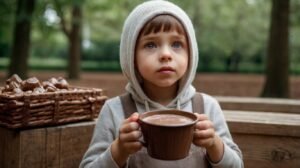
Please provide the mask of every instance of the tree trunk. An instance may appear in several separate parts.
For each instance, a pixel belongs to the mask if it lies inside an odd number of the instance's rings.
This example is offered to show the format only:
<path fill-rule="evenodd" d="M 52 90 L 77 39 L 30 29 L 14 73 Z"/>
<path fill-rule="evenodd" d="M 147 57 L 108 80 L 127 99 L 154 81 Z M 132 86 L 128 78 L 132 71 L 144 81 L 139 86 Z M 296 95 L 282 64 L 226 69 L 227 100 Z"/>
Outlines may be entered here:
<path fill-rule="evenodd" d="M 265 74 L 266 75 L 266 79 L 264 87 L 262 94 L 263 97 L 272 97 L 289 98 L 289 42 L 288 38 L 289 34 L 289 8 L 290 0 L 272 0 L 272 9 L 270 31 L 268 44 L 267 55 L 267 62 Z"/>
<path fill-rule="evenodd" d="M 72 79 L 79 79 L 80 77 L 80 65 L 81 45 L 81 31 L 82 17 L 82 13 L 81 8 L 78 4 L 74 4 L 73 6 L 72 17 L 73 17 L 72 21 L 72 25 L 71 32 L 69 35 L 69 59 L 68 70 L 69 78 Z"/>
<path fill-rule="evenodd" d="M 69 45 L 68 67 L 67 70 L 68 74 L 68 78 L 73 79 L 79 79 L 80 77 L 80 67 L 81 47 L 81 37 L 82 17 L 82 9 L 81 7 L 83 3 L 84 2 L 80 0 L 72 1 L 72 13 L 71 15 L 72 17 L 70 29 L 68 29 L 67 23 L 66 23 L 64 15 L 64 11 L 62 9 L 62 5 L 59 0 L 54 0 L 54 4 L 56 8 L 58 14 L 61 20 L 61 26 L 62 30 L 68 39 Z"/>
<path fill-rule="evenodd" d="M 28 74 L 28 62 L 30 46 L 31 24 L 33 11 L 34 11 L 35 0 L 18 0 L 17 3 L 16 17 L 15 22 L 13 38 L 12 50 L 12 54 L 10 60 L 8 76 L 10 76 L 13 74 L 17 74 L 23 79 L 27 78 Z"/>
<path fill-rule="evenodd" d="M 232 72 L 237 73 L 239 70 L 239 66 L 241 58 L 241 56 L 237 48 L 235 48 L 231 55 L 226 59 L 226 71 L 228 72 Z"/>

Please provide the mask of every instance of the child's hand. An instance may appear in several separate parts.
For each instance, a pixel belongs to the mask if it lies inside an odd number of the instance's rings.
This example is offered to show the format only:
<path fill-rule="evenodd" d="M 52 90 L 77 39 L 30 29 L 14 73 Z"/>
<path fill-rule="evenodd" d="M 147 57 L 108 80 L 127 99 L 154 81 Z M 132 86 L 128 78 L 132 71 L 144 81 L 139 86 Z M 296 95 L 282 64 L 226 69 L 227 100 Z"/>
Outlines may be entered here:
<path fill-rule="evenodd" d="M 205 147 L 203 148 L 208 148 L 214 145 L 215 141 L 215 133 L 213 123 L 209 120 L 207 116 L 203 114 L 199 114 L 195 113 L 197 116 L 199 121 L 196 123 L 194 135 L 193 142 L 196 146 Z"/>
<path fill-rule="evenodd" d="M 206 148 L 207 153 L 209 157 L 213 162 L 217 162 L 220 161 L 223 156 L 224 148 L 222 139 L 216 134 L 214 128 L 213 123 L 209 120 L 207 116 L 203 114 L 199 114 L 195 113 L 197 116 L 199 121 L 196 123 L 193 141 L 193 143 L 197 146 Z"/>
<path fill-rule="evenodd" d="M 130 154 L 136 153 L 138 151 L 142 148 L 142 145 L 139 139 L 142 135 L 141 131 L 139 130 L 140 126 L 137 122 L 139 116 L 138 113 L 134 113 L 128 118 L 124 120 L 120 128 L 119 132 L 119 136 L 113 143 L 111 149 L 112 155 L 114 159 L 121 168 L 125 163 Z"/>
<path fill-rule="evenodd" d="M 123 151 L 129 153 L 127 154 L 132 154 L 136 152 L 142 148 L 142 145 L 139 139 L 142 135 L 141 131 L 139 129 L 140 127 L 138 123 L 137 122 L 139 116 L 138 113 L 135 113 L 133 114 L 123 122 L 120 128 L 119 137 L 119 144 Z"/>

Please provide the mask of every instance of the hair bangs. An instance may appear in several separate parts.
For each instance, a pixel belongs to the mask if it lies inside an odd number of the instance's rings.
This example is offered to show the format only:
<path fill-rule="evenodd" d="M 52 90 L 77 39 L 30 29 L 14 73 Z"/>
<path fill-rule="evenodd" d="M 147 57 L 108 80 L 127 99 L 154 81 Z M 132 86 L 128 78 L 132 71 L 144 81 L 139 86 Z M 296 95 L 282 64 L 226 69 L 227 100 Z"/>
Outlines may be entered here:
<path fill-rule="evenodd" d="M 186 34 L 182 25 L 177 19 L 170 15 L 159 15 L 148 22 L 144 27 L 141 33 L 143 35 L 147 35 L 153 33 L 164 32 L 168 32 L 175 31 L 180 34 Z"/>

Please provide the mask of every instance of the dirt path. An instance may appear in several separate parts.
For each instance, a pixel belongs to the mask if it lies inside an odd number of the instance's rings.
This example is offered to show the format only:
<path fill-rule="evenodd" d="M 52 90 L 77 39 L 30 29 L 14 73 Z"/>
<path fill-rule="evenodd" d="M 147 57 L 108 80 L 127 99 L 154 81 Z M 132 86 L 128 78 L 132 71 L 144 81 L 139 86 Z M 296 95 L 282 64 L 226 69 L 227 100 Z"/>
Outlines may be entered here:
<path fill-rule="evenodd" d="M 193 83 L 197 90 L 203 92 L 213 95 L 236 96 L 242 96 L 255 97 L 259 96 L 261 91 L 264 80 L 263 75 L 243 74 L 211 74 L 201 73 L 196 76 L 194 83 Z M 77 86 L 95 87 L 104 89 L 107 96 L 112 97 L 120 94 L 124 92 L 124 88 L 127 82 L 125 77 L 120 73 L 89 72 L 85 72 L 81 74 L 81 80 L 68 80 L 70 84 Z M 46 80 L 52 77 L 66 76 L 64 72 L 48 71 L 31 72 L 29 76 L 35 76 L 42 80 Z M 295 77 L 291 77 L 291 98 L 300 99 L 300 76 Z M 3 86 L 5 81 L 5 73 L 2 71 L 0 71 L 0 86 Z"/>

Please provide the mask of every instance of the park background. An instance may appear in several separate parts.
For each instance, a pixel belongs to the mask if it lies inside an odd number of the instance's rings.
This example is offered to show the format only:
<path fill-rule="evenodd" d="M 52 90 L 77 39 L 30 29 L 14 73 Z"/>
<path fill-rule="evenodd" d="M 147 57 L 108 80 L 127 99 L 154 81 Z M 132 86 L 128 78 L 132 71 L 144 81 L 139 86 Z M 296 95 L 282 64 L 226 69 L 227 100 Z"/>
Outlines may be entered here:
<path fill-rule="evenodd" d="M 287 168 L 300 168 L 300 162 L 300 68 L 300 0 L 171 0 L 187 12 L 194 24 L 199 48 L 199 65 L 196 77 L 193 84 L 198 91 L 207 93 L 215 97 L 220 103 L 229 128 L 234 140 L 239 146 L 243 153 L 243 157 L 246 168 Z M 135 6 L 144 1 L 140 0 L 0 0 L 0 88 L 5 85 L 5 81 L 13 74 L 17 74 L 23 79 L 35 76 L 41 81 L 47 80 L 53 77 L 65 77 L 71 85 L 105 89 L 104 97 L 112 97 L 123 93 L 127 82 L 121 71 L 119 61 L 119 43 L 124 19 Z M 95 124 L 95 120 L 68 124 L 45 126 L 29 129 L 13 130 L 0 126 L 0 167 L 14 168 L 41 167 L 66 168 L 78 167 L 84 153 L 89 145 Z M 32 118 L 40 115 L 33 112 Z M 51 111 L 51 117 L 56 115 Z M 2 113 L 7 116 L 11 114 Z"/>
<path fill-rule="evenodd" d="M 0 2 L 0 63 L 1 81 L 16 73 L 23 79 L 33 76 L 36 71 L 38 75 L 49 71 L 51 76 L 57 76 L 56 72 L 64 72 L 62 75 L 73 81 L 78 80 L 85 81 L 85 73 L 96 72 L 112 72 L 120 74 L 119 53 L 119 42 L 123 24 L 126 17 L 129 13 L 142 0 L 91 0 L 87 1 L 79 0 L 6 0 Z M 190 0 L 184 1 L 172 0 L 187 12 L 194 24 L 199 47 L 199 58 L 198 74 L 226 74 L 224 79 L 231 77 L 242 76 L 247 79 L 247 76 L 256 75 L 260 83 L 256 94 L 249 93 L 249 96 L 282 97 L 297 97 L 295 86 L 298 82 L 297 78 L 300 72 L 300 2 L 296 0 L 281 1 L 277 0 L 232 0 L 228 1 L 214 0 L 207 1 L 201 0 Z M 211 85 L 219 90 L 220 86 Z M 105 87 L 100 82 L 98 87 Z M 85 86 L 88 83 L 77 83 Z M 219 79 L 220 75 L 213 78 Z M 245 91 L 249 85 L 245 85 Z M 223 94 L 219 92 L 211 94 Z M 227 83 L 224 83 L 224 90 Z M 0 85 L 4 85 L 3 81 Z M 230 93 L 230 91 L 223 92 Z"/>

